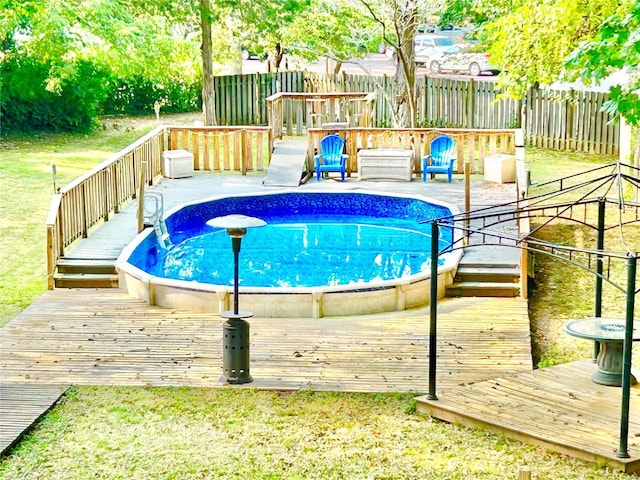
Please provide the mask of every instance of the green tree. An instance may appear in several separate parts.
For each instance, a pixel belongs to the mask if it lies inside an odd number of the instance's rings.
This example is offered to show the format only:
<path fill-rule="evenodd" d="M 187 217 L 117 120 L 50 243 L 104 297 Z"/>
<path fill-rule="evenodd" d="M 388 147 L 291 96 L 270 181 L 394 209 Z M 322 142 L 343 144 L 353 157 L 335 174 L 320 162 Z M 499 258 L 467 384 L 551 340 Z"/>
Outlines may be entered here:
<path fill-rule="evenodd" d="M 524 0 L 520 5 L 485 24 L 484 32 L 493 63 L 503 71 L 497 82 L 509 96 L 519 98 L 531 87 L 538 84 L 549 84 L 561 78 L 565 70 L 565 61 L 574 48 L 582 41 L 592 38 L 598 30 L 603 21 L 614 11 L 618 3 L 616 0 Z"/>
<path fill-rule="evenodd" d="M 629 80 L 626 84 L 613 86 L 610 90 L 610 100 L 603 106 L 609 114 L 623 116 L 631 125 L 640 126 L 640 100 L 637 93 L 640 89 L 640 1 L 627 0 L 621 4 L 615 13 L 604 21 L 597 33 L 592 39 L 581 42 L 568 58 L 566 65 L 572 72 L 576 74 L 587 84 L 598 83 L 613 73 L 622 70 L 626 72 Z"/>
<path fill-rule="evenodd" d="M 427 1 L 405 0 L 359 0 L 366 14 L 381 26 L 384 41 L 394 48 L 397 61 L 397 66 L 395 79 L 394 98 L 387 100 L 390 105 L 393 116 L 393 124 L 397 127 L 415 127 L 416 121 L 416 100 L 415 55 L 414 40 L 418 21 L 427 17 L 443 8 L 443 3 L 437 0 Z"/>
<path fill-rule="evenodd" d="M 234 10 L 238 18 L 241 31 L 240 36 L 242 43 L 251 44 L 259 49 L 270 53 L 270 59 L 274 69 L 279 69 L 288 44 L 288 31 L 298 18 L 305 17 L 311 6 L 311 0 L 239 0 L 236 4 Z"/>
<path fill-rule="evenodd" d="M 31 56 L 51 65 L 46 87 L 52 92 L 58 91 L 66 78 L 73 78 L 79 61 L 88 61 L 115 75 L 136 75 L 160 84 L 177 83 L 202 77 L 205 120 L 207 124 L 215 124 L 213 89 L 213 78 L 216 63 L 224 63 L 240 58 L 240 41 L 246 37 L 259 38 L 273 46 L 278 63 L 282 57 L 281 37 L 283 28 L 310 4 L 310 0 L 94 0 L 5 0 L 0 14 L 0 34 L 2 38 L 18 36 L 22 38 L 18 54 Z"/>
<path fill-rule="evenodd" d="M 199 80 L 199 61 L 198 46 L 188 33 L 191 19 L 188 8 L 178 8 L 168 1 L 128 0 L 111 1 L 53 0 L 4 0 L 0 12 L 0 38 L 4 39 L 0 56 L 4 67 L 41 64 L 46 67 L 46 74 L 38 77 L 38 83 L 22 81 L 12 82 L 11 88 L 3 88 L 2 99 L 11 94 L 13 99 L 28 98 L 35 89 L 40 89 L 39 100 L 43 107 L 39 113 L 54 116 L 56 111 L 46 105 L 61 105 L 66 102 L 53 100 L 68 97 L 71 90 L 88 101 L 75 104 L 85 106 L 91 124 L 98 111 L 94 102 L 104 102 L 107 95 L 117 91 L 117 82 L 123 79 L 131 79 L 139 85 L 147 85 L 151 93 L 155 92 L 158 98 L 150 98 L 146 109 L 151 109 L 154 101 L 167 102 L 167 89 L 175 89 L 181 85 L 192 85 Z M 92 65 L 97 74 L 86 76 L 87 65 Z M 168 21 L 167 10 L 172 14 L 176 21 Z M 73 122 L 68 122 L 69 129 L 74 126 Z M 87 128 L 84 120 L 81 128 Z M 91 93 L 90 100 L 85 93 Z"/>
<path fill-rule="evenodd" d="M 585 84 L 598 83 L 614 72 L 624 71 L 628 79 L 627 84 L 610 86 L 609 99 L 602 107 L 610 114 L 622 117 L 630 124 L 635 126 L 635 140 L 634 165 L 640 169 L 640 99 L 638 95 L 640 87 L 640 0 L 627 0 L 622 2 L 617 10 L 603 22 L 597 33 L 592 39 L 582 42 L 570 55 L 567 62 L 567 68 L 581 78 Z M 640 189 L 634 191 L 636 201 L 640 198 Z"/>
<path fill-rule="evenodd" d="M 293 20 L 283 32 L 283 42 L 292 55 L 306 62 L 313 62 L 323 58 L 335 61 L 332 73 L 339 73 L 342 64 L 348 62 L 355 63 L 373 48 L 378 46 L 382 39 L 379 26 L 368 17 L 363 16 L 362 11 L 354 5 L 347 2 L 317 1 Z"/>
<path fill-rule="evenodd" d="M 186 35 L 181 35 L 180 24 L 168 22 L 166 12 L 159 8 L 172 2 L 139 0 L 99 1 L 67 0 L 55 1 L 5 0 L 5 6 L 0 11 L 0 34 L 3 38 L 16 34 L 21 38 L 18 53 L 52 63 L 49 88 L 55 90 L 56 84 L 66 76 L 72 74 L 77 61 L 88 61 L 117 74 L 127 76 L 135 73 L 150 78 L 171 81 L 180 76 L 197 74 L 193 68 L 193 60 L 198 57 L 197 45 Z M 185 13 L 173 17 L 189 21 Z"/>

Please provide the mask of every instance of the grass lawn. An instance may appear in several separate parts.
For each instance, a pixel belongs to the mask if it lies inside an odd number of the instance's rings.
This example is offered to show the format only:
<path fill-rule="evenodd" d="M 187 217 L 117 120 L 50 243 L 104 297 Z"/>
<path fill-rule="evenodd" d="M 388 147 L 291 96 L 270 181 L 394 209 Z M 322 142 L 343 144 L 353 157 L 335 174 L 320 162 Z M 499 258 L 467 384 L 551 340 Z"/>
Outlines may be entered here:
<path fill-rule="evenodd" d="M 517 478 L 518 469 L 525 465 L 531 467 L 534 479 L 623 479 L 629 476 L 478 430 L 446 424 L 416 413 L 412 395 L 316 393 L 305 391 L 291 393 L 228 389 L 73 387 L 0 465 L 0 479 L 205 479 L 210 478 L 317 479 L 498 479 Z M 51 161 L 57 164 L 59 186 L 65 184 L 156 126 L 154 118 L 132 123 L 121 121 L 116 130 L 111 120 L 105 130 L 89 135 L 61 135 L 3 140 L 0 168 L 0 215 L 1 221 L 0 324 L 4 324 L 45 290 L 45 218 L 53 189 L 49 167 Z M 593 278 L 557 262 L 536 258 L 539 277 L 530 302 L 536 360 L 548 365 L 591 355 L 591 344 L 560 333 L 560 327 L 567 318 L 592 314 Z M 527 149 L 535 180 L 542 181 L 613 161 L 608 158 Z M 550 238 L 590 234 L 574 228 L 560 227 L 543 232 Z M 605 287 L 608 310 L 622 309 L 617 296 Z M 182 119 L 171 118 L 173 125 Z"/>
<path fill-rule="evenodd" d="M 104 119 L 103 128 L 89 135 L 75 134 L 44 135 L 19 138 L 0 138 L 0 269 L 0 326 L 4 325 L 46 290 L 46 235 L 45 222 L 54 188 L 51 172 L 51 162 L 56 164 L 56 186 L 62 187 L 145 134 L 158 124 L 153 116 L 132 120 Z M 190 124 L 194 115 L 163 116 L 163 121 L 179 123 L 187 120 Z"/>

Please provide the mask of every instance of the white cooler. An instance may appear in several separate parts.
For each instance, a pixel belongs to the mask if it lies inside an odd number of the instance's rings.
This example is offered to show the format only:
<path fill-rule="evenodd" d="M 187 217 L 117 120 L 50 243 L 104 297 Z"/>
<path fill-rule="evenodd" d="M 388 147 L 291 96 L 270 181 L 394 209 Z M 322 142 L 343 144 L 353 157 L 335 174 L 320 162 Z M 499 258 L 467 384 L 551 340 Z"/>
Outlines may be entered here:
<path fill-rule="evenodd" d="M 500 183 L 513 183 L 516 179 L 516 160 L 515 155 L 505 154 L 495 154 L 484 157 L 484 180 Z"/>
<path fill-rule="evenodd" d="M 194 159 L 193 154 L 185 150 L 168 150 L 163 152 L 163 175 L 168 178 L 181 178 L 193 176 L 193 163 Z"/>

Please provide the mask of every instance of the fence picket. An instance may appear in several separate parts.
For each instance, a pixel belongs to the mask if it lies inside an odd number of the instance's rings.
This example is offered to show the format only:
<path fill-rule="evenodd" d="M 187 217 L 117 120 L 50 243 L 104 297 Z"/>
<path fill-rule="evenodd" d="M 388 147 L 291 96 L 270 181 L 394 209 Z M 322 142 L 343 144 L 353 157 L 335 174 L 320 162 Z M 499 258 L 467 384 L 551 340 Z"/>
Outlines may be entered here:
<path fill-rule="evenodd" d="M 599 153 L 616 154 L 619 149 L 619 125 L 613 123 L 610 115 L 602 111 L 602 105 L 608 98 L 608 94 L 600 92 L 568 91 L 534 88 L 527 92 L 522 100 L 501 98 L 494 82 L 478 79 L 461 80 L 424 76 L 417 79 L 417 125 L 465 128 L 492 129 L 522 127 L 527 144 L 542 147 Z M 268 125 L 268 111 L 266 98 L 279 91 L 290 93 L 296 92 L 319 93 L 342 92 L 376 92 L 374 126 L 391 126 L 391 110 L 385 98 L 394 98 L 395 83 L 393 78 L 386 76 L 374 77 L 356 74 L 330 74 L 298 71 L 260 74 L 219 76 L 214 79 L 217 118 L 219 125 Z M 294 102 L 284 102 L 285 130 L 288 135 L 302 135 L 307 127 L 305 105 Z M 183 136 L 181 143 L 186 149 L 187 143 Z M 177 137 L 171 139 L 177 147 Z"/>

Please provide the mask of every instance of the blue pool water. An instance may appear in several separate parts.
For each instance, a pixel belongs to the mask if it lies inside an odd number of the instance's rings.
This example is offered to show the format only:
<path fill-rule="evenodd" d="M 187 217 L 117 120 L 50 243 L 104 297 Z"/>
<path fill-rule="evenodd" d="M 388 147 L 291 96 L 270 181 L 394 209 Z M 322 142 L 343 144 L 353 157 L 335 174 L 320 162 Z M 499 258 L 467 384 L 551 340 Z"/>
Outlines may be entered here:
<path fill-rule="evenodd" d="M 240 286 L 263 287 L 305 287 L 350 285 L 397 279 L 429 270 L 430 261 L 430 224 L 423 221 L 450 215 L 450 209 L 420 199 L 358 193 L 284 193 L 252 196 L 229 197 L 184 207 L 166 218 L 167 228 L 173 245 L 165 250 L 158 245 L 155 235 L 151 235 L 138 245 L 129 259 L 130 263 L 154 276 L 217 285 L 231 285 L 233 281 L 233 256 L 230 239 L 224 230 L 207 226 L 205 221 L 218 216 L 241 214 L 260 218 L 268 222 L 265 227 L 250 229 L 242 241 L 239 270 Z M 451 231 L 441 229 L 440 250 L 451 244 Z"/>

